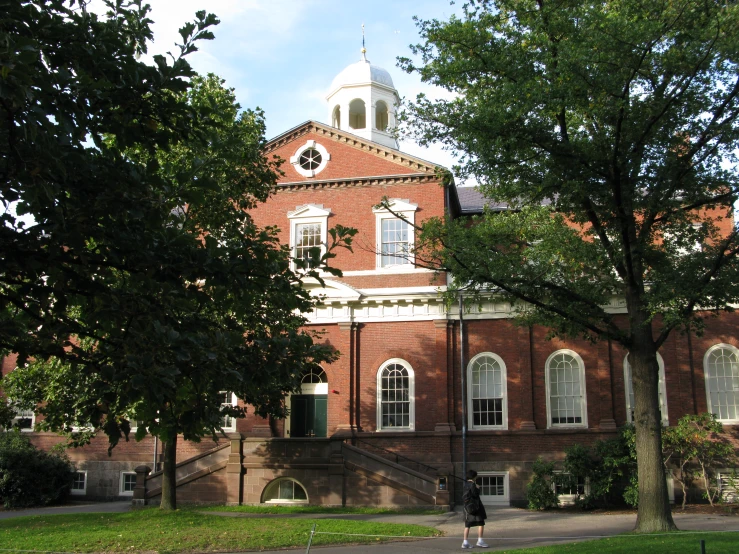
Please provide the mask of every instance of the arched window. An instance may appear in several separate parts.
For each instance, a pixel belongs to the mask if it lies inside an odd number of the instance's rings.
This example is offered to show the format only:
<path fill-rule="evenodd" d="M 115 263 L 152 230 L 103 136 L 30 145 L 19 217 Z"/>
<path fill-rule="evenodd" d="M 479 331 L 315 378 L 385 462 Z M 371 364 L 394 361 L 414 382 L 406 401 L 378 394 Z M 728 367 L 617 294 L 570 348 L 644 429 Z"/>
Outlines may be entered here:
<path fill-rule="evenodd" d="M 626 406 L 627 422 L 634 422 L 634 414 L 635 404 L 633 386 L 632 371 L 627 355 L 624 359 L 624 374 L 626 393 Z M 658 385 L 659 391 L 659 400 L 662 425 L 668 425 L 669 423 L 667 408 L 666 395 L 665 380 L 664 363 L 661 355 L 657 352 L 657 358 L 659 369 L 659 381 Z"/>
<path fill-rule="evenodd" d="M 264 491 L 262 502 L 265 503 L 308 503 L 308 496 L 304 487 L 298 482 L 289 478 L 281 478 L 275 480 L 268 484 Z"/>
<path fill-rule="evenodd" d="M 717 344 L 708 349 L 704 357 L 704 369 L 708 407 L 709 411 L 714 414 L 721 421 L 727 423 L 739 423 L 739 348 L 726 344 Z"/>
<path fill-rule="evenodd" d="M 388 108 L 386 103 L 382 101 L 378 101 L 376 104 L 375 115 L 375 128 L 381 131 L 386 131 L 388 126 Z"/>
<path fill-rule="evenodd" d="M 353 129 L 364 129 L 366 126 L 366 111 L 365 102 L 360 99 L 353 99 L 349 105 L 349 126 Z"/>
<path fill-rule="evenodd" d="M 341 124 L 341 113 L 340 106 L 338 105 L 334 108 L 332 116 L 332 126 L 336 128 L 340 128 Z"/>
<path fill-rule="evenodd" d="M 300 383 L 306 384 L 310 384 L 327 383 L 326 373 L 322 369 L 318 372 L 311 368 L 304 373 Z"/>
<path fill-rule="evenodd" d="M 384 363 L 380 368 L 377 375 L 378 406 L 377 415 L 377 430 L 412 430 L 414 426 L 414 372 L 410 365 L 403 359 L 391 359 Z"/>
<path fill-rule="evenodd" d="M 547 396 L 548 427 L 587 427 L 587 415 L 585 391 L 584 365 L 579 355 L 572 350 L 559 350 L 550 355 L 545 365 Z"/>
<path fill-rule="evenodd" d="M 506 365 L 498 355 L 487 352 L 474 356 L 468 366 L 468 408 L 470 428 L 507 428 L 507 398 Z"/>

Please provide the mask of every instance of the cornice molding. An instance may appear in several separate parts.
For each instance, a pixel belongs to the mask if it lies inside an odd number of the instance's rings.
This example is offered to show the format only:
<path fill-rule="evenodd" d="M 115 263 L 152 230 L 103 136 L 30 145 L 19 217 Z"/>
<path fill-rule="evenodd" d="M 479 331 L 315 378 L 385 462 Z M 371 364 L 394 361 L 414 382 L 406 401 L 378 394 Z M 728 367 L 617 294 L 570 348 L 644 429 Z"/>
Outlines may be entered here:
<path fill-rule="evenodd" d="M 277 189 L 302 190 L 306 190 L 322 188 L 347 188 L 365 186 L 379 186 L 397 184 L 439 183 L 439 179 L 434 175 L 422 173 L 423 174 L 404 174 L 396 175 L 357 177 L 322 180 L 316 179 L 308 181 L 300 181 L 280 183 L 277 184 Z"/>
<path fill-rule="evenodd" d="M 263 151 L 265 155 L 273 152 L 284 145 L 312 132 L 330 140 L 350 146 L 360 151 L 367 152 L 381 158 L 403 166 L 411 168 L 421 173 L 436 175 L 436 167 L 441 167 L 424 160 L 346 132 L 314 121 L 308 121 L 274 138 L 268 142 Z"/>

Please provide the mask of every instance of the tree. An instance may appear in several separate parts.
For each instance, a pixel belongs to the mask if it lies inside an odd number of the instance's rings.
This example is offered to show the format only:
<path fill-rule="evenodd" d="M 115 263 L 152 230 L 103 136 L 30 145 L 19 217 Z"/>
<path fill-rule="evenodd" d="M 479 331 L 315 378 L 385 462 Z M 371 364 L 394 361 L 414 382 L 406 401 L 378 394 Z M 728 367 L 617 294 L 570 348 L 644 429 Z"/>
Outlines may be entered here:
<path fill-rule="evenodd" d="M 697 415 L 686 415 L 680 419 L 677 426 L 665 429 L 663 436 L 663 445 L 666 467 L 671 463 L 678 467 L 673 477 L 680 483 L 683 493 L 682 506 L 684 510 L 687 499 L 687 490 L 691 482 L 696 478 L 701 478 L 705 491 L 705 496 L 712 506 L 719 493 L 715 477 L 716 470 L 725 467 L 734 467 L 736 463 L 736 455 L 733 445 L 724 437 L 719 436 L 723 431 L 723 427 L 713 414 L 704 413 Z"/>
<path fill-rule="evenodd" d="M 730 208 L 737 198 L 736 150 L 739 137 L 739 36 L 736 32 L 739 7 L 733 2 L 610 0 L 599 2 L 532 0 L 477 1 L 466 3 L 462 17 L 418 22 L 424 43 L 411 48 L 421 60 L 400 59 L 401 67 L 453 93 L 449 99 L 433 101 L 421 95 L 406 110 L 407 129 L 422 144 L 438 142 L 462 155 L 462 177 L 475 177 L 486 197 L 509 205 L 503 213 L 489 211 L 473 221 L 429 221 L 416 243 L 416 261 L 453 271 L 456 288 L 467 287 L 477 295 L 497 294 L 511 301 L 523 323 L 547 325 L 556 334 L 614 341 L 629 351 L 633 375 L 639 492 L 637 531 L 646 532 L 673 529 L 662 463 L 656 351 L 674 330 L 700 330 L 705 314 L 727 309 L 737 300 L 737 235 Z M 623 316 L 609 307 L 615 298 L 623 302 Z"/>
<path fill-rule="evenodd" d="M 301 373 L 337 356 L 301 328 L 314 301 L 299 285 L 304 275 L 316 277 L 333 255 L 332 248 L 350 243 L 352 231 L 333 230 L 334 244 L 323 255 L 316 249 L 311 270 L 293 271 L 288 249 L 278 243 L 275 228 L 259 229 L 247 210 L 266 198 L 276 184 L 277 163 L 263 158 L 264 122 L 261 112 L 241 111 L 233 95 L 216 77 L 198 78 L 183 57 L 196 50 L 195 40 L 213 38 L 208 28 L 218 21 L 203 11 L 180 30 L 183 42 L 171 65 L 159 55 L 150 66 L 136 58 L 151 37 L 147 10 L 137 2 L 110 1 L 108 17 L 99 18 L 71 0 L 33 0 L 10 4 L 0 17 L 2 35 L 0 105 L 4 115 L 0 130 L 3 213 L 0 280 L 0 349 L 19 353 L 19 368 L 3 380 L 7 392 L 22 408 L 41 404 L 42 428 L 67 432 L 73 445 L 85 444 L 99 430 L 107 434 L 112 449 L 137 420 L 136 439 L 150 433 L 164 440 L 163 509 L 176 507 L 175 474 L 177 436 L 196 441 L 207 435 L 217 436 L 224 415 L 243 416 L 243 409 L 222 407 L 223 391 L 235 393 L 262 416 L 284 414 L 283 396 L 299 386 Z"/>

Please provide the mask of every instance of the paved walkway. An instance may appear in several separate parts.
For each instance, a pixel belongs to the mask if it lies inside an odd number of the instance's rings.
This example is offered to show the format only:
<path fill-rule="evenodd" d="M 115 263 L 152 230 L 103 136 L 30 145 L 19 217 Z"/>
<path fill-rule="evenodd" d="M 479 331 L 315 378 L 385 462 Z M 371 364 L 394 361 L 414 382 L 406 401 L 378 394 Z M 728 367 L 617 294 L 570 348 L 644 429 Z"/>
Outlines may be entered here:
<path fill-rule="evenodd" d="M 488 523 L 485 528 L 485 540 L 491 547 L 487 549 L 473 549 L 473 552 L 493 551 L 574 542 L 616 535 L 633 530 L 636 520 L 636 514 L 599 514 L 564 512 L 531 512 L 514 508 L 488 508 Z M 410 523 L 435 527 L 445 533 L 445 537 L 371 545 L 332 547 L 314 547 L 310 549 L 320 554 L 336 554 L 349 552 L 353 554 L 407 554 L 461 552 L 463 517 L 458 511 L 435 515 L 304 515 L 311 518 L 360 519 L 370 521 L 400 523 Z M 672 514 L 680 530 L 707 531 L 730 531 L 739 532 L 739 517 L 732 515 L 688 515 Z M 476 537 L 476 528 L 469 535 Z M 320 534 L 320 523 L 315 531 Z M 701 537 L 696 534 L 696 545 Z"/>
<path fill-rule="evenodd" d="M 485 529 L 485 540 L 490 545 L 490 549 L 474 549 L 473 552 L 493 551 L 573 542 L 611 536 L 631 531 L 635 527 L 636 514 L 613 514 L 607 515 L 564 511 L 532 512 L 514 508 L 488 508 L 488 524 Z M 458 512 L 419 515 L 399 514 L 309 514 L 276 515 L 219 512 L 222 517 L 260 517 L 320 519 L 346 519 L 393 523 L 417 524 L 436 528 L 445 533 L 444 537 L 380 544 L 336 547 L 323 547 L 315 546 L 310 550 L 319 554 L 406 554 L 459 552 L 462 540 L 463 516 Z M 121 502 L 75 503 L 64 506 L 0 512 L 0 520 L 20 516 L 92 512 L 97 513 L 129 511 L 131 507 L 130 500 Z M 676 512 L 673 516 L 678 527 L 685 531 L 728 531 L 739 532 L 739 516 L 733 515 L 680 514 Z M 302 546 L 292 550 L 304 552 L 306 547 Z M 266 554 L 286 551 L 262 551 Z M 476 539 L 476 528 L 470 534 Z M 321 533 L 320 522 L 315 531 Z M 701 537 L 696 534 L 696 545 Z"/>

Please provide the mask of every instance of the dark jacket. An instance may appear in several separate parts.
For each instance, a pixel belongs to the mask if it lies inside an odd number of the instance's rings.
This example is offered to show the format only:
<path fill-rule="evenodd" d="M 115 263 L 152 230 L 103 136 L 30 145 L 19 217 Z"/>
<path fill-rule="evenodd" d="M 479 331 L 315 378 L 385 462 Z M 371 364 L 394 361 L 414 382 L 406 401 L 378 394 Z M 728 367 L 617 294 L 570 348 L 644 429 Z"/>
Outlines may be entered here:
<path fill-rule="evenodd" d="M 487 516 L 484 506 L 480 500 L 481 511 L 474 515 L 468 514 L 465 510 L 465 521 L 472 523 L 478 522 L 483 524 Z M 465 481 L 463 491 L 463 495 L 468 493 L 474 498 L 480 499 L 478 487 L 473 481 Z"/>

